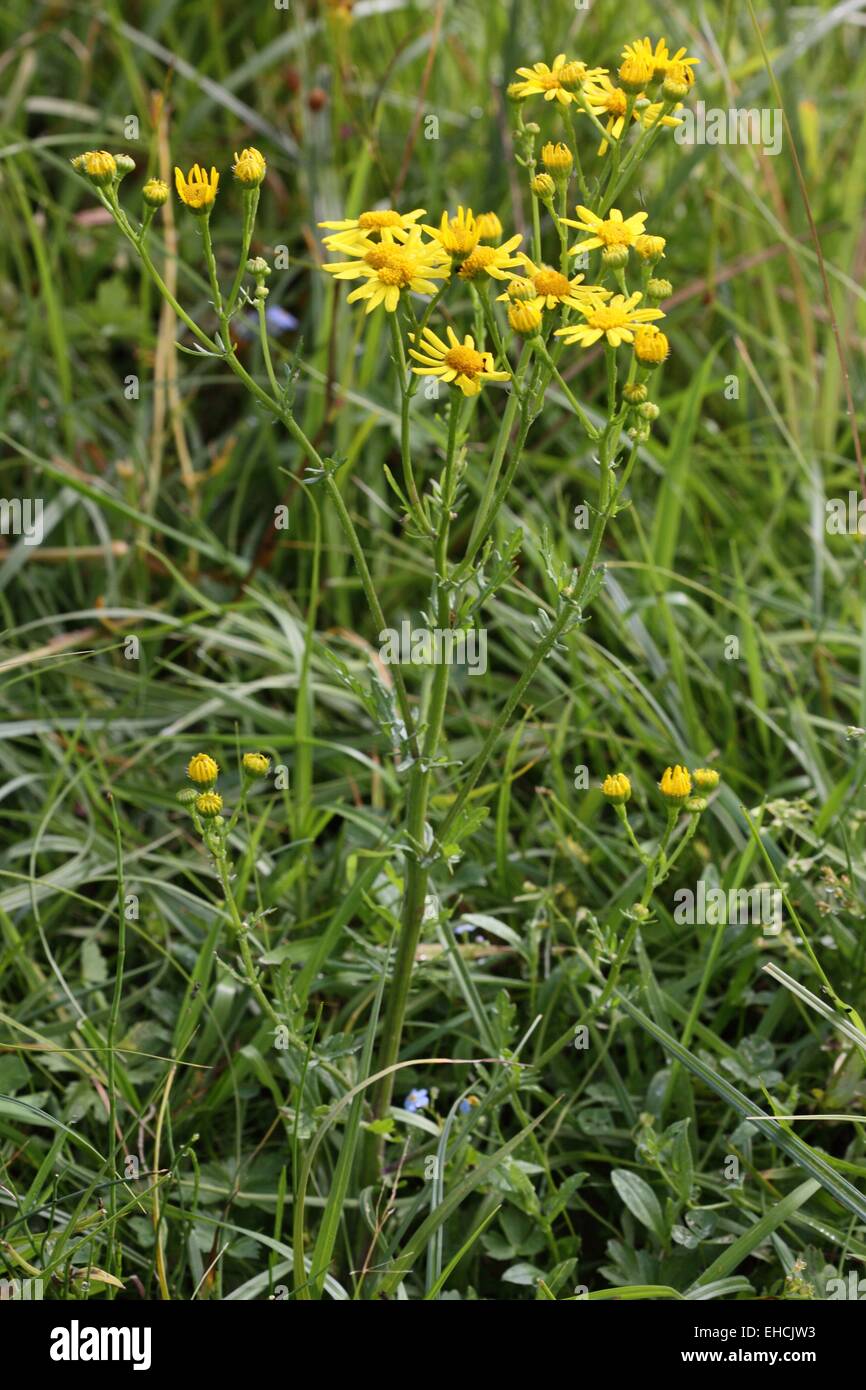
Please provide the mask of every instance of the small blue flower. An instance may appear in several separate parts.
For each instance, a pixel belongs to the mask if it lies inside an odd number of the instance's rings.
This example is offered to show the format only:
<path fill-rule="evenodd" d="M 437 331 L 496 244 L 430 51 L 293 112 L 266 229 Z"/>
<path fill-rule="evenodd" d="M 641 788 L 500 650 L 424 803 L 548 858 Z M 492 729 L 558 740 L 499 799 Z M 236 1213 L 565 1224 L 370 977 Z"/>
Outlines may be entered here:
<path fill-rule="evenodd" d="M 425 1088 L 413 1088 L 407 1096 L 404 1102 L 404 1109 L 411 1113 L 415 1113 L 429 1106 L 429 1091 Z"/>
<path fill-rule="evenodd" d="M 458 1109 L 461 1114 L 469 1114 L 473 1109 L 479 1105 L 479 1100 L 475 1095 L 471 1095 L 462 1100 L 459 1104 Z"/>

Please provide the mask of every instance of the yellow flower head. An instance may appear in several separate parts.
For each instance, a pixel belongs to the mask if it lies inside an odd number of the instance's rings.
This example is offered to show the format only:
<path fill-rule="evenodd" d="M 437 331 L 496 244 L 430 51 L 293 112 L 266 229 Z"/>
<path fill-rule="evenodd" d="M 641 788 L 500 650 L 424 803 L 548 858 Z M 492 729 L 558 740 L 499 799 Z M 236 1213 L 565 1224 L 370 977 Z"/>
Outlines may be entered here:
<path fill-rule="evenodd" d="M 252 752 L 244 754 L 242 760 L 243 769 L 252 776 L 257 777 L 263 777 L 267 775 L 270 767 L 270 760 L 264 754 Z"/>
<path fill-rule="evenodd" d="M 653 55 L 655 76 L 667 79 L 672 76 L 677 81 L 688 87 L 693 85 L 695 78 L 692 68 L 700 62 L 699 58 L 687 56 L 687 49 L 681 46 L 673 53 L 669 52 L 666 41 L 664 38 L 657 41 Z M 647 39 L 643 41 L 649 46 L 650 41 Z"/>
<path fill-rule="evenodd" d="M 542 319 L 542 312 L 536 300 L 528 301 L 517 300 L 512 302 L 508 310 L 508 322 L 513 331 L 523 336 L 530 336 L 537 332 L 541 325 Z"/>
<path fill-rule="evenodd" d="M 669 353 L 669 342 L 665 334 L 650 323 L 637 329 L 634 335 L 634 349 L 635 355 L 640 362 L 647 365 L 658 365 L 666 359 Z"/>
<path fill-rule="evenodd" d="M 169 187 L 162 179 L 152 178 L 145 183 L 142 189 L 142 196 L 145 203 L 148 207 L 156 208 L 165 204 L 169 197 Z"/>
<path fill-rule="evenodd" d="M 638 236 L 644 234 L 644 226 L 648 214 L 642 210 L 625 220 L 619 209 L 611 208 L 607 218 L 602 218 L 583 205 L 577 205 L 578 220 L 562 219 L 565 224 L 588 234 L 586 239 L 577 243 L 570 249 L 569 254 L 600 248 L 607 250 L 620 247 L 628 248 L 635 245 Z"/>
<path fill-rule="evenodd" d="M 190 780 L 200 785 L 206 786 L 215 783 L 219 773 L 218 763 L 209 755 L 200 752 L 192 757 L 187 768 L 187 775 Z"/>
<path fill-rule="evenodd" d="M 117 164 L 114 156 L 105 150 L 86 152 L 73 161 L 73 166 L 83 173 L 98 187 L 103 187 L 112 183 L 117 173 Z"/>
<path fill-rule="evenodd" d="M 210 791 L 199 794 L 195 800 L 195 806 L 200 815 L 206 818 L 211 818 L 219 815 L 223 807 L 223 799 L 221 795 L 215 792 Z"/>
<path fill-rule="evenodd" d="M 500 219 L 495 212 L 491 211 L 477 214 L 475 219 L 477 232 L 479 241 L 499 241 L 503 234 L 503 228 Z"/>
<path fill-rule="evenodd" d="M 532 280 L 525 277 L 514 277 L 509 282 L 504 293 L 497 298 L 501 301 L 511 303 L 515 301 L 528 301 L 535 300 L 538 293 Z"/>
<path fill-rule="evenodd" d="M 552 67 L 543 62 L 538 62 L 531 66 L 517 68 L 517 74 L 523 79 L 520 83 L 510 84 L 509 93 L 513 90 L 518 99 L 541 94 L 547 102 L 556 101 L 565 107 L 575 100 L 573 89 L 579 87 L 588 78 L 598 76 L 607 70 L 601 68 L 589 69 L 580 61 L 567 61 L 565 53 L 556 55 Z"/>
<path fill-rule="evenodd" d="M 658 787 L 667 800 L 675 803 L 684 801 L 690 796 L 692 789 L 692 783 L 690 775 L 686 767 L 679 765 L 666 768 Z"/>
<path fill-rule="evenodd" d="M 562 337 L 567 343 L 589 347 L 603 337 L 611 347 L 617 348 L 623 343 L 631 343 L 642 324 L 663 316 L 662 311 L 656 308 L 636 308 L 642 297 L 641 292 L 636 292 L 627 298 L 620 294 L 616 295 L 605 304 L 593 306 L 581 306 L 581 311 L 585 316 L 585 322 L 556 330 L 556 336 Z"/>
<path fill-rule="evenodd" d="M 326 248 L 338 247 L 340 243 L 355 239 L 359 235 L 363 238 L 372 239 L 387 231 L 404 230 L 408 231 L 427 210 L 418 208 L 408 213 L 401 213 L 393 209 L 374 209 L 363 212 L 356 218 L 322 221 L 319 226 L 334 233 L 323 239 Z"/>
<path fill-rule="evenodd" d="M 248 187 L 255 187 L 261 184 L 265 177 L 267 166 L 263 156 L 254 146 L 242 150 L 240 156 L 235 152 L 234 158 L 233 173 L 240 183 Z"/>
<path fill-rule="evenodd" d="M 617 773 L 607 775 L 601 787 L 602 793 L 612 804 L 623 804 L 630 798 L 632 790 L 629 778 L 625 774 Z"/>
<path fill-rule="evenodd" d="M 567 173 L 571 169 L 573 162 L 573 156 L 568 146 L 561 142 L 556 143 L 548 142 L 541 149 L 541 159 L 546 169 L 556 174 Z"/>
<path fill-rule="evenodd" d="M 521 263 L 513 254 L 522 239 L 519 233 L 500 246 L 496 247 L 478 244 L 475 248 L 463 261 L 459 271 L 460 279 L 474 279 L 484 274 L 500 280 L 507 280 L 511 269 Z"/>
<path fill-rule="evenodd" d="M 638 93 L 655 79 L 655 60 L 649 39 L 640 39 L 631 44 L 626 45 L 622 54 L 622 61 L 619 71 L 620 80 L 626 90 L 632 93 Z"/>
<path fill-rule="evenodd" d="M 450 261 L 438 244 L 423 241 L 420 228 L 413 226 L 408 230 L 383 230 L 380 240 L 360 236 L 353 242 L 341 242 L 336 249 L 354 259 L 326 264 L 324 270 L 343 280 L 360 279 L 364 282 L 347 297 L 349 302 L 366 301 L 365 309 L 368 314 L 383 303 L 387 312 L 395 312 L 402 292 L 409 291 L 420 294 L 434 294 L 436 290 L 435 280 L 447 278 L 450 273 Z"/>
<path fill-rule="evenodd" d="M 479 240 L 477 223 L 471 208 L 464 209 L 461 205 L 455 217 L 450 217 L 447 212 L 443 213 L 438 227 L 425 226 L 424 230 L 437 241 L 443 250 L 454 256 L 467 256 L 474 250 Z"/>
<path fill-rule="evenodd" d="M 185 205 L 195 214 L 209 214 L 215 201 L 220 175 L 213 166 L 209 175 L 196 163 L 185 178 L 180 168 L 175 167 L 175 183 L 178 194 Z"/>
<path fill-rule="evenodd" d="M 447 383 L 455 383 L 466 397 L 478 394 L 483 383 L 491 381 L 505 381 L 510 379 L 510 372 L 494 370 L 494 360 L 491 353 L 477 350 L 472 335 L 465 335 L 462 344 L 450 325 L 446 329 L 448 343 L 443 342 L 428 325 L 420 336 L 409 334 L 414 345 L 410 350 L 410 356 L 422 366 L 411 368 L 415 374 L 438 377 Z"/>
<path fill-rule="evenodd" d="M 663 256 L 666 243 L 666 239 L 660 236 L 643 234 L 638 236 L 634 244 L 635 251 L 643 259 L 654 262 Z"/>
<path fill-rule="evenodd" d="M 599 306 L 612 295 L 610 291 L 598 286 L 583 284 L 584 277 L 581 273 L 570 279 L 554 268 L 545 265 L 537 266 L 525 253 L 521 255 L 526 274 L 533 289 L 532 302 L 540 309 L 553 309 L 560 306 L 582 310 L 588 306 Z M 508 292 L 510 298 L 519 297 L 530 298 L 522 290 L 523 279 L 515 281 L 521 287 L 516 296 L 511 291 L 511 285 Z"/>
<path fill-rule="evenodd" d="M 531 190 L 533 195 L 543 200 L 550 201 L 556 193 L 556 184 L 553 177 L 546 172 L 542 172 L 534 177 L 531 181 Z"/>
<path fill-rule="evenodd" d="M 704 768 L 695 769 L 692 775 L 696 786 L 700 789 L 710 790 L 715 788 L 719 785 L 720 779 L 720 775 L 718 771 L 714 769 Z"/>

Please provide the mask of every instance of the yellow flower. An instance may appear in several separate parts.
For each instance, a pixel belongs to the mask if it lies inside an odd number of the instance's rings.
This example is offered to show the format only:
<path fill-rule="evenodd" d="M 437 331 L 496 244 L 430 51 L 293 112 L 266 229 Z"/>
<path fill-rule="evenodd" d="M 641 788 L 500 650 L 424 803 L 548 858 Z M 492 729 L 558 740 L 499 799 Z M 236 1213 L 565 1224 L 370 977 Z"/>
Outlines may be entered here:
<path fill-rule="evenodd" d="M 233 172 L 238 181 L 249 187 L 254 187 L 260 185 L 266 176 L 266 161 L 260 152 L 255 147 L 243 148 L 240 156 L 235 152 L 234 159 Z"/>
<path fill-rule="evenodd" d="M 618 70 L 621 83 L 630 93 L 637 93 L 654 80 L 655 74 L 655 66 L 652 50 L 648 40 L 638 40 L 634 44 L 626 45 L 622 55 L 623 60 Z"/>
<path fill-rule="evenodd" d="M 210 756 L 200 752 L 192 757 L 187 768 L 187 775 L 190 780 L 201 785 L 208 785 L 215 782 L 219 773 L 219 767 L 216 761 Z"/>
<path fill-rule="evenodd" d="M 524 336 L 529 336 L 537 332 L 542 322 L 542 312 L 536 301 L 517 301 L 511 303 L 508 312 L 508 318 L 509 324 L 513 331 Z"/>
<path fill-rule="evenodd" d="M 607 218 L 602 218 L 583 205 L 578 205 L 576 209 L 580 220 L 561 219 L 565 224 L 589 234 L 587 239 L 576 243 L 570 250 L 569 255 L 598 248 L 627 247 L 634 246 L 638 236 L 644 234 L 644 226 L 648 213 L 641 211 L 624 220 L 620 209 L 612 208 Z"/>
<path fill-rule="evenodd" d="M 629 97 L 624 89 L 613 84 L 608 77 L 604 76 L 584 86 L 584 92 L 590 111 L 598 118 L 608 117 L 605 128 L 613 140 L 619 140 L 623 132 Z M 639 105 L 645 94 L 641 91 L 637 95 L 632 111 L 631 118 L 649 128 L 656 124 L 662 108 L 662 103 Z M 665 115 L 659 123 L 664 126 L 673 127 L 683 123 L 672 115 Z M 608 149 L 608 141 L 602 140 L 597 152 L 602 157 Z"/>
<path fill-rule="evenodd" d="M 634 244 L 635 250 L 640 257 L 649 261 L 656 261 L 663 256 L 666 243 L 666 239 L 660 236 L 644 234 L 638 236 Z"/>
<path fill-rule="evenodd" d="M 583 310 L 586 306 L 598 306 L 611 296 L 610 291 L 598 286 L 583 284 L 584 277 L 581 273 L 570 279 L 555 269 L 546 265 L 538 266 L 524 253 L 520 256 L 525 268 L 525 273 L 534 291 L 531 300 L 539 309 L 553 309 L 559 306 Z M 531 298 L 521 290 L 513 294 L 509 285 L 508 297 Z M 522 287 L 522 281 L 516 278 L 516 284 Z"/>
<path fill-rule="evenodd" d="M 117 166 L 115 157 L 105 150 L 86 152 L 73 161 L 73 166 L 83 173 L 98 187 L 106 186 L 112 183 L 117 173 Z"/>
<path fill-rule="evenodd" d="M 601 787 L 602 793 L 612 804 L 623 804 L 630 798 L 632 790 L 629 778 L 625 774 L 617 773 L 607 775 Z"/>
<path fill-rule="evenodd" d="M 459 271 L 459 276 L 464 279 L 473 279 L 485 273 L 494 278 L 501 280 L 508 280 L 508 271 L 520 263 L 513 253 L 523 238 L 520 234 L 516 234 L 501 246 L 495 247 L 478 244 L 472 252 L 463 261 Z"/>
<path fill-rule="evenodd" d="M 589 69 L 580 61 L 567 61 L 565 53 L 556 55 L 552 67 L 543 62 L 517 69 L 517 74 L 525 80 L 511 85 L 509 89 L 519 99 L 536 95 L 543 95 L 546 101 L 555 101 L 566 106 L 575 100 L 572 88 L 578 87 L 588 78 L 599 76 L 607 70 L 601 68 Z"/>
<path fill-rule="evenodd" d="M 672 802 L 682 802 L 688 798 L 692 790 L 692 783 L 690 775 L 686 767 L 679 765 L 666 768 L 659 784 L 659 788 L 664 796 Z"/>
<path fill-rule="evenodd" d="M 498 215 L 491 211 L 475 215 L 476 229 L 479 241 L 499 241 L 503 234 L 503 228 Z"/>
<path fill-rule="evenodd" d="M 638 329 L 634 336 L 634 351 L 638 361 L 648 365 L 658 365 L 667 358 L 669 351 L 669 343 L 665 334 L 650 324 L 649 324 Z"/>
<path fill-rule="evenodd" d="M 460 206 L 455 217 L 450 217 L 447 212 L 443 213 L 438 227 L 425 226 L 424 230 L 438 242 L 442 249 L 455 256 L 466 256 L 474 250 L 479 240 L 479 234 L 475 217 L 471 209 Z"/>
<path fill-rule="evenodd" d="M 410 356 L 422 365 L 411 370 L 418 375 L 439 377 L 447 383 L 455 383 L 466 397 L 478 394 L 484 382 L 510 380 L 510 372 L 494 370 L 494 361 L 491 352 L 477 351 L 472 335 L 466 335 L 462 344 L 450 325 L 446 329 L 448 343 L 443 342 L 428 326 L 424 329 L 420 339 L 414 334 L 409 334 L 413 343 L 420 342 L 420 350 L 413 346 L 410 350 Z"/>
<path fill-rule="evenodd" d="M 243 769 L 252 776 L 259 777 L 263 777 L 267 775 L 270 765 L 270 760 L 264 755 L 260 753 L 248 753 L 243 755 L 242 762 Z"/>
<path fill-rule="evenodd" d="M 556 191 L 556 184 L 553 178 L 550 174 L 544 172 L 535 176 L 531 181 L 531 190 L 533 194 L 540 199 L 548 201 L 552 199 Z"/>
<path fill-rule="evenodd" d="M 206 818 L 211 818 L 219 815 L 223 806 L 223 799 L 221 795 L 213 791 L 200 793 L 196 798 L 195 805 L 200 815 Z"/>
<path fill-rule="evenodd" d="M 363 212 L 356 218 L 324 221 L 319 223 L 320 227 L 331 231 L 336 234 L 324 238 L 324 245 L 329 249 L 348 239 L 346 233 L 359 233 L 363 236 L 370 238 L 385 231 L 409 230 L 427 210 L 418 208 L 408 213 L 401 213 L 393 209 L 375 209 Z"/>
<path fill-rule="evenodd" d="M 388 313 L 396 310 L 402 292 L 410 291 L 421 294 L 434 294 L 436 290 L 435 279 L 447 278 L 450 272 L 450 263 L 439 246 L 422 241 L 421 228 L 413 226 L 408 232 L 383 230 L 381 242 L 364 236 L 353 243 L 341 243 L 337 249 L 356 259 L 325 264 L 322 269 L 343 280 L 362 279 L 363 283 L 348 296 L 348 301 L 366 300 L 366 312 L 370 313 L 382 303 Z"/>
<path fill-rule="evenodd" d="M 585 323 L 569 326 L 556 330 L 556 334 L 570 344 L 578 343 L 587 348 L 604 336 L 611 347 L 618 348 L 623 342 L 631 343 L 641 324 L 664 316 L 661 310 L 654 308 L 636 308 L 642 297 L 641 292 L 636 292 L 627 298 L 620 294 L 616 295 L 606 304 L 595 307 L 580 307 L 586 318 Z"/>
<path fill-rule="evenodd" d="M 687 48 L 681 47 L 671 54 L 668 49 L 666 41 L 663 37 L 657 41 L 653 56 L 655 76 L 667 78 L 672 76 L 679 82 L 687 86 L 693 85 L 696 75 L 690 70 L 702 60 L 687 56 Z M 643 41 L 648 47 L 651 42 L 647 39 Z"/>
<path fill-rule="evenodd" d="M 219 172 L 212 166 L 209 176 L 200 165 L 194 164 L 186 178 L 178 167 L 175 167 L 175 183 L 178 194 L 186 206 L 195 213 L 209 213 L 213 206 L 218 188 Z"/>
<path fill-rule="evenodd" d="M 556 143 L 548 142 L 541 148 L 541 161 L 548 170 L 558 173 L 567 172 L 572 168 L 573 156 L 568 146 L 561 142 Z"/>
<path fill-rule="evenodd" d="M 720 779 L 720 775 L 718 771 L 714 769 L 704 768 L 695 769 L 692 775 L 696 786 L 700 789 L 714 789 L 719 785 Z"/>
<path fill-rule="evenodd" d="M 152 178 L 145 183 L 142 189 L 142 197 L 147 206 L 154 208 L 164 205 L 169 196 L 169 187 L 162 179 Z"/>

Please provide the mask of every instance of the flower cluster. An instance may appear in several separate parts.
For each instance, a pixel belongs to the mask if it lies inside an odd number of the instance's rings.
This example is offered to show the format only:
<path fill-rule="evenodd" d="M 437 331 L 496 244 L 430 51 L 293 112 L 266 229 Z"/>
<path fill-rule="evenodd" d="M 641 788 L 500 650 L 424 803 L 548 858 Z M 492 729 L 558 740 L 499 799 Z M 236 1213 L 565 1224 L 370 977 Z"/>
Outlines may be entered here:
<path fill-rule="evenodd" d="M 660 39 L 641 38 L 625 46 L 617 73 L 557 54 L 552 64 L 540 62 L 520 67 L 508 91 L 515 112 L 517 161 L 527 169 L 531 196 L 548 210 L 559 239 L 558 256 L 544 260 L 541 221 L 535 212 L 531 247 L 522 248 L 523 234 L 505 235 L 499 216 L 462 205 L 427 222 L 427 210 L 374 207 L 354 217 L 321 222 L 325 250 L 332 256 L 321 268 L 336 279 L 359 282 L 348 297 L 370 313 L 380 306 L 406 323 L 412 370 L 457 386 L 465 395 L 476 395 L 485 382 L 508 381 L 507 339 L 489 301 L 490 284 L 497 282 L 509 330 L 539 347 L 561 338 L 563 346 L 631 351 L 627 387 L 638 388 L 670 352 L 669 340 L 657 324 L 666 316 L 660 305 L 672 292 L 672 284 L 653 272 L 665 253 L 666 238 L 646 229 L 649 214 L 643 209 L 628 215 L 613 205 L 625 175 L 646 155 L 660 132 L 681 123 L 675 113 L 693 84 L 696 58 Z M 539 125 L 524 123 L 522 107 L 538 96 L 573 123 L 572 140 L 589 124 L 602 136 L 598 156 L 613 152 L 608 181 L 593 207 L 578 151 L 561 139 L 546 138 L 536 154 Z M 449 323 L 442 332 L 427 323 L 448 289 L 455 285 L 469 288 L 476 332 L 461 337 Z M 658 408 L 645 398 L 631 401 L 624 386 L 622 399 L 635 441 L 646 437 Z M 566 215 L 567 186 L 576 175 L 583 195 L 573 218 Z M 595 275 L 582 273 L 592 252 L 599 252 Z M 623 154 L 630 129 L 638 129 L 638 140 Z M 626 282 L 631 264 L 640 283 Z M 570 246 L 568 228 L 582 234 Z M 569 261 L 579 256 L 581 273 Z"/>

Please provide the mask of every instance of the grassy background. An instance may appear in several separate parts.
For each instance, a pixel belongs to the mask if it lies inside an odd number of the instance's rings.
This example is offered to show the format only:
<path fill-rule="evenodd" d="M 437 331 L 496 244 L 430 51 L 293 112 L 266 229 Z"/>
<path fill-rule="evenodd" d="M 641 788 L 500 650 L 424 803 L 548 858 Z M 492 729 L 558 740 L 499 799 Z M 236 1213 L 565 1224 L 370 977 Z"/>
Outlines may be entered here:
<path fill-rule="evenodd" d="M 364 1075 L 377 994 L 399 904 L 403 783 L 361 697 L 377 643 L 342 535 L 324 499 L 297 486 L 300 454 L 216 364 L 174 351 L 175 328 L 68 160 L 83 148 L 127 149 L 139 166 L 123 186 L 128 207 L 143 176 L 198 161 L 224 170 L 213 230 L 222 269 L 230 275 L 240 226 L 229 155 L 254 142 L 270 163 L 254 250 L 289 256 L 269 298 L 299 322 L 277 339 L 281 365 L 300 347 L 297 416 L 324 451 L 348 460 L 339 477 L 393 625 L 425 607 L 430 575 L 416 545 L 404 537 L 382 467 L 398 465 L 398 400 L 384 333 L 320 273 L 316 222 L 394 196 L 403 207 L 498 209 L 507 230 L 525 230 L 530 207 L 509 158 L 503 90 L 516 65 L 567 51 L 610 68 L 624 42 L 647 31 L 701 54 L 697 95 L 710 106 L 777 106 L 748 9 L 740 5 L 611 4 L 359 1 L 351 27 L 323 5 L 11 3 L 3 17 L 0 446 L 4 496 L 45 499 L 45 540 L 39 549 L 8 537 L 0 555 L 3 677 L 0 926 L 0 1262 L 7 1277 L 40 1270 L 51 1298 L 110 1295 L 89 1265 L 120 1277 L 127 1297 L 263 1298 L 287 1290 L 303 1249 L 319 1291 L 324 1233 L 333 1228 L 332 1297 L 394 1296 L 402 1266 L 408 1297 L 535 1298 L 658 1284 L 682 1294 L 720 1279 L 718 1297 L 797 1293 L 790 1274 L 799 1257 L 814 1296 L 866 1256 L 863 1123 L 821 1114 L 862 1114 L 862 1060 L 834 1025 L 761 971 L 769 961 L 822 994 L 788 910 L 782 935 L 674 924 L 677 887 L 755 885 L 771 878 L 740 808 L 762 806 L 763 845 L 836 991 L 864 1009 L 862 773 L 864 641 L 861 540 L 826 534 L 823 500 L 860 490 L 832 317 L 862 400 L 866 53 L 854 7 L 765 5 L 759 14 L 827 265 L 828 304 L 788 138 L 775 160 L 750 147 L 681 146 L 666 138 L 619 206 L 648 208 L 674 288 L 659 422 L 605 546 L 608 579 L 585 628 L 545 665 L 485 784 L 490 816 L 437 894 L 463 944 L 456 957 L 434 923 L 424 936 L 402 1059 L 486 1059 L 518 1047 L 521 1066 L 420 1062 L 400 1073 L 396 1095 L 427 1086 L 431 1109 L 394 1112 L 384 1190 L 337 1168 L 365 1115 L 360 1101 L 335 1108 Z M 554 599 L 541 542 L 578 564 L 585 539 L 573 509 L 593 494 L 593 452 L 555 389 L 533 432 L 498 534 L 523 533 L 516 577 L 486 611 L 490 669 L 484 681 L 455 675 L 448 707 L 449 758 L 470 759 L 528 656 L 536 610 Z M 221 759 L 230 803 L 239 748 L 260 747 L 288 770 L 285 789 L 260 791 L 236 846 L 239 882 L 268 970 L 297 981 L 296 1046 L 277 1048 L 231 969 L 218 881 L 175 800 L 188 756 L 203 747 Z M 641 887 L 611 812 L 573 777 L 621 768 L 634 782 L 638 836 L 658 832 L 657 776 L 672 760 L 715 761 L 725 786 L 666 886 L 625 975 L 627 1002 L 595 1020 L 586 1052 L 570 1046 Z M 177 206 L 161 227 L 184 304 L 211 327 L 195 228 Z M 454 547 L 467 536 L 502 398 L 492 391 L 483 406 Z M 417 396 L 414 419 L 415 470 L 427 480 L 440 458 L 440 408 Z M 107 1052 L 117 957 L 118 842 L 129 921 L 115 1063 Z M 568 377 L 592 410 L 603 410 L 600 363 L 571 353 Z M 806 1116 L 785 1128 L 743 1124 L 753 1107 Z M 434 808 L 446 807 L 460 768 L 441 773 Z M 658 1030 L 687 1044 L 674 1072 Z M 123 1180 L 110 1183 L 112 1117 Z M 542 104 L 531 111 L 555 137 L 556 119 Z M 289 530 L 274 529 L 274 505 L 289 506 Z"/>

